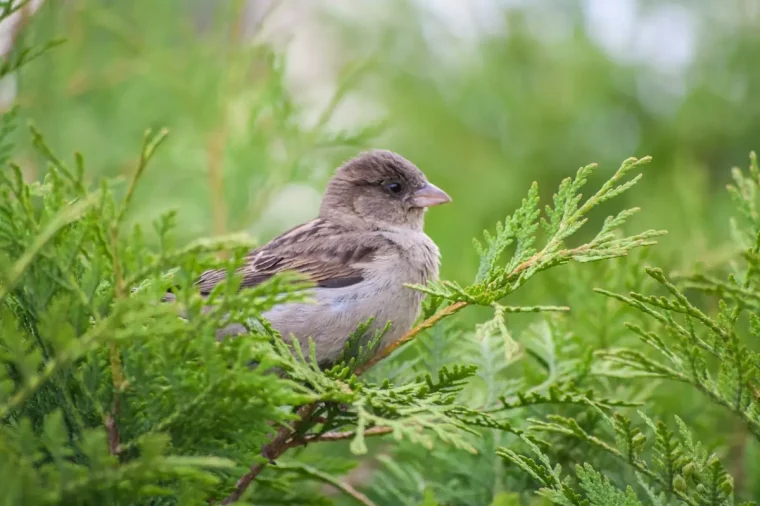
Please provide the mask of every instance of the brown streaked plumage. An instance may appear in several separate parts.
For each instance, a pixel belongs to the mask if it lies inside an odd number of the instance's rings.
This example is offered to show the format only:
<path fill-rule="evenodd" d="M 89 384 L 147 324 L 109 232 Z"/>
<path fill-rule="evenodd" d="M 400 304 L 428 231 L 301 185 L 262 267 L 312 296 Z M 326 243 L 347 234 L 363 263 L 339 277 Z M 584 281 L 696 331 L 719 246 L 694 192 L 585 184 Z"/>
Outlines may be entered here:
<path fill-rule="evenodd" d="M 417 167 L 400 155 L 387 151 L 375 150 L 358 155 L 341 166 L 329 183 L 323 198 L 318 218 L 288 231 L 247 255 L 245 265 L 241 267 L 242 287 L 255 286 L 279 272 L 298 271 L 314 281 L 312 303 L 290 303 L 277 306 L 264 315 L 285 339 L 297 338 L 304 346 L 309 336 L 314 339 L 318 363 L 322 366 L 330 365 L 338 358 L 347 339 L 359 324 L 374 318 L 370 332 L 392 322 L 389 332 L 384 336 L 382 347 L 397 339 L 411 327 L 419 314 L 422 294 L 402 285 L 409 283 L 424 284 L 438 276 L 439 250 L 423 230 L 425 208 L 451 201 L 447 194 L 431 184 Z M 205 272 L 195 283 L 203 295 L 207 294 L 227 276 L 225 270 L 213 270 Z M 217 332 L 220 337 L 245 331 L 241 325 L 231 325 Z"/>

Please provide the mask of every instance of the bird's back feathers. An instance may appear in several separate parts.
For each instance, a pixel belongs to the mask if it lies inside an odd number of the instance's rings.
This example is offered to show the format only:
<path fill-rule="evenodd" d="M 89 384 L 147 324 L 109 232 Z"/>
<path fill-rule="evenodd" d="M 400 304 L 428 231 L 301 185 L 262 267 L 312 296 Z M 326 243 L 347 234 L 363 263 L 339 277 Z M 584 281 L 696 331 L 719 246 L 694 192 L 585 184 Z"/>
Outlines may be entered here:
<path fill-rule="evenodd" d="M 241 288 L 256 286 L 278 273 L 288 271 L 295 271 L 304 275 L 319 287 L 326 288 L 342 288 L 361 282 L 364 278 L 362 270 L 388 243 L 378 236 L 336 225 L 322 219 L 316 219 L 285 232 L 265 245 L 252 251 L 246 256 L 245 263 L 238 271 L 242 277 Z M 223 269 L 205 271 L 195 283 L 202 294 L 206 295 L 212 291 L 214 287 L 226 278 L 227 272 Z"/>

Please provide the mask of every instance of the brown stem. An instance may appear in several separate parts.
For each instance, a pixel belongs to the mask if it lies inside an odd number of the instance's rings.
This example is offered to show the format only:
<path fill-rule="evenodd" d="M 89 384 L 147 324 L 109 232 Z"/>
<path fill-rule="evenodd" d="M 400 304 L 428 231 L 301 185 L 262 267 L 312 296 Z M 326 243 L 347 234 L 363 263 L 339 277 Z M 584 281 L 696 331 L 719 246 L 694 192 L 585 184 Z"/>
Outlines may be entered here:
<path fill-rule="evenodd" d="M 277 470 L 286 471 L 295 471 L 323 482 L 350 496 L 358 502 L 366 506 L 377 506 L 368 497 L 354 488 L 351 484 L 324 473 L 308 465 L 285 464 L 277 466 Z"/>
<path fill-rule="evenodd" d="M 356 436 L 356 432 L 350 431 L 343 432 L 330 432 L 322 434 L 315 434 L 309 435 L 299 438 L 291 438 L 287 443 L 286 448 L 291 448 L 299 446 L 304 446 L 310 443 L 319 442 L 341 441 L 342 440 L 352 439 Z M 390 427 L 386 427 L 373 427 L 364 431 L 363 435 L 366 437 L 369 436 L 379 436 L 389 434 L 394 430 Z"/>
<path fill-rule="evenodd" d="M 119 398 L 115 393 L 112 406 L 112 413 L 107 414 L 105 417 L 104 424 L 106 428 L 108 437 L 109 451 L 111 455 L 117 455 L 121 452 L 120 442 L 120 438 L 115 418 L 119 411 Z"/>
<path fill-rule="evenodd" d="M 463 301 L 459 301 L 448 306 L 436 313 L 413 328 L 396 341 L 386 347 L 366 363 L 356 369 L 355 374 L 360 375 L 380 361 L 386 358 L 397 349 L 413 339 L 419 333 L 435 325 L 442 319 L 452 315 L 468 305 L 468 303 Z"/>
<path fill-rule="evenodd" d="M 365 495 L 357 490 L 350 484 L 344 481 L 338 481 L 333 485 L 341 489 L 345 493 L 351 496 L 360 503 L 366 506 L 376 506 L 376 504 L 372 501 Z"/>
<path fill-rule="evenodd" d="M 304 423 L 308 422 L 317 407 L 317 404 L 309 404 L 298 409 L 299 418 L 294 425 L 292 430 L 287 427 L 281 428 L 273 440 L 262 448 L 262 455 L 268 460 L 265 462 L 254 464 L 250 467 L 249 471 L 245 474 L 236 482 L 235 489 L 223 500 L 222 505 L 230 504 L 239 500 L 242 495 L 254 479 L 261 473 L 268 463 L 273 461 L 281 456 L 288 448 L 288 442 Z"/>

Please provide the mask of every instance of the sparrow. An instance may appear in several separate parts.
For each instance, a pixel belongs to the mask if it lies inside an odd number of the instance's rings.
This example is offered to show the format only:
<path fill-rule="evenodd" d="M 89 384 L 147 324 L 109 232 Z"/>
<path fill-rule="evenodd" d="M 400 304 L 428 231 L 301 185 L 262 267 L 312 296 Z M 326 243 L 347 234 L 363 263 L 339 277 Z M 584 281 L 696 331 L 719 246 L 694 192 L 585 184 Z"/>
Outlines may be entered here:
<path fill-rule="evenodd" d="M 302 350 L 307 354 L 309 337 L 315 342 L 317 363 L 323 368 L 333 365 L 340 357 L 349 338 L 361 324 L 372 321 L 364 335 L 370 338 L 378 331 L 388 328 L 375 350 L 380 350 L 398 339 L 413 326 L 420 313 L 423 294 L 404 284 L 425 284 L 439 276 L 440 250 L 422 229 L 427 208 L 450 202 L 451 198 L 442 190 L 429 182 L 421 170 L 399 154 L 384 150 L 372 150 L 361 154 L 340 166 L 326 187 L 316 219 L 295 227 L 247 254 L 238 272 L 242 279 L 240 289 L 255 286 L 280 272 L 296 271 L 311 280 L 309 301 L 284 303 L 262 314 L 288 343 L 299 340 Z M 216 285 L 224 281 L 228 271 L 223 269 L 205 271 L 194 284 L 202 295 L 208 295 Z M 232 324 L 216 332 L 219 339 L 248 331 L 242 324 Z"/>

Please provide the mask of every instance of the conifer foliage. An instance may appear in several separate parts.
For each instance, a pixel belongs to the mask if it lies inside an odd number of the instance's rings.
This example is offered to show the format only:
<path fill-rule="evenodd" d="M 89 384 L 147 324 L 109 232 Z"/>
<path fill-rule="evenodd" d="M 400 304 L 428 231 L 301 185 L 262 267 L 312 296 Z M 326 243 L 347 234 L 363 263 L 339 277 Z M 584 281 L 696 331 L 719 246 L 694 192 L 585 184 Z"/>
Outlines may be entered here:
<path fill-rule="evenodd" d="M 677 433 L 640 413 L 644 431 L 623 413 L 636 402 L 605 397 L 605 393 L 578 387 L 588 377 L 658 377 L 688 383 L 737 415 L 752 434 L 759 435 L 757 355 L 743 345 L 735 326 L 743 314 L 749 315 L 751 335 L 758 336 L 760 221 L 755 201 L 759 174 L 755 158 L 748 177 L 737 172 L 733 192 L 752 231 L 737 227 L 737 233 L 746 243 L 744 271 L 722 282 L 706 274 L 685 278 L 681 288 L 657 269 L 647 271 L 669 294 L 661 297 L 601 292 L 650 316 L 658 325 L 649 330 L 632 323 L 629 328 L 662 357 L 619 349 L 554 363 L 559 350 L 542 359 L 552 373 L 542 384 L 512 383 L 478 405 L 467 401 L 467 390 L 476 379 L 497 385 L 492 369 L 506 366 L 470 359 L 391 379 L 367 373 L 400 347 L 415 340 L 427 345 L 433 336 L 449 344 L 444 319 L 471 305 L 489 308 L 494 315 L 472 332 L 487 358 L 500 354 L 508 362 L 522 346 L 541 359 L 543 346 L 563 346 L 551 317 L 536 316 L 536 346 L 512 340 L 505 318 L 512 313 L 566 311 L 554 305 L 509 306 L 510 296 L 541 272 L 575 262 L 608 261 L 655 242 L 659 230 L 626 235 L 624 225 L 638 209 L 628 209 L 606 219 L 597 232 L 587 231 L 589 213 L 637 184 L 648 158 L 625 160 L 606 184 L 588 193 L 589 164 L 562 182 L 551 203 L 542 207 L 534 184 L 519 208 L 474 245 L 482 263 L 470 285 L 446 281 L 411 288 L 428 294 L 422 321 L 397 343 L 378 351 L 375 340 L 361 349 L 362 327 L 348 343 L 345 362 L 325 372 L 315 367 L 314 348 L 292 350 L 260 315 L 277 304 L 302 299 L 307 282 L 289 274 L 241 291 L 234 272 L 252 243 L 243 235 L 178 245 L 174 237 L 175 215 L 161 215 L 149 229 L 126 225 L 130 205 L 154 153 L 170 140 L 165 131 L 146 133 L 130 181 L 87 181 L 85 158 L 77 154 L 70 164 L 51 150 L 33 125 L 28 134 L 48 166 L 42 181 L 26 181 L 22 169 L 13 162 L 12 132 L 18 127 L 15 114 L 8 113 L 0 126 L 0 344 L 0 503 L 17 505 L 60 504 L 325 504 L 328 500 L 308 485 L 313 482 L 328 484 L 354 503 L 374 504 L 370 496 L 342 478 L 355 462 L 299 459 L 301 448 L 347 441 L 354 456 L 368 453 L 371 439 L 382 438 L 403 450 L 432 452 L 443 447 L 488 463 L 495 457 L 524 471 L 541 486 L 539 493 L 556 504 L 733 504 L 732 480 L 718 458 L 704 450 L 679 419 Z M 590 461 L 566 475 L 549 457 L 544 434 L 576 439 L 634 470 L 635 479 L 627 487 L 611 481 Z M 223 262 L 231 276 L 203 301 L 191 285 L 203 270 L 217 265 L 220 251 L 231 252 Z M 686 287 L 717 294 L 723 299 L 718 317 L 707 316 L 683 294 Z M 564 406 L 577 410 L 534 419 L 527 425 L 510 414 L 546 405 Z M 214 330 L 231 321 L 249 326 L 250 333 L 218 343 Z M 181 319 L 174 305 L 159 302 L 170 286 L 187 312 Z M 591 417 L 608 427 L 611 441 L 584 423 Z M 394 497 L 389 488 L 372 491 L 373 497 Z M 491 443 L 507 435 L 510 447 Z M 435 494 L 426 496 L 425 504 L 437 504 Z M 18 66 L 8 63 L 0 72 L 9 73 Z M 582 227 L 586 241 L 576 239 Z"/>
<path fill-rule="evenodd" d="M 687 384 L 735 416 L 755 440 L 760 441 L 760 382 L 758 376 L 759 356 L 746 342 L 758 339 L 757 293 L 758 251 L 760 244 L 760 222 L 756 209 L 760 175 L 756 154 L 751 153 L 748 173 L 733 169 L 734 184 L 728 187 L 740 215 L 730 223 L 733 235 L 740 246 L 739 257 L 726 281 L 707 273 L 677 276 L 678 285 L 657 268 L 645 268 L 646 273 L 662 288 L 663 295 L 647 295 L 634 291 L 625 296 L 602 289 L 596 291 L 642 312 L 649 321 L 647 326 L 632 322 L 625 325 L 653 353 L 631 348 L 619 348 L 597 351 L 599 359 L 594 371 L 599 377 L 661 379 Z M 540 494 L 557 504 L 571 505 L 590 504 L 645 504 L 734 505 L 734 482 L 719 458 L 696 441 L 685 423 L 676 416 L 677 430 L 673 431 L 662 421 L 655 422 L 639 410 L 637 418 L 643 421 L 643 427 L 621 413 L 611 416 L 595 406 L 595 414 L 604 422 L 615 441 L 605 440 L 581 427 L 574 418 L 552 415 L 545 420 L 532 420 L 529 434 L 520 435 L 539 460 L 505 448 L 498 451 L 501 456 L 520 467 L 542 485 Z M 560 468 L 553 465 L 534 436 L 541 433 L 560 434 L 578 440 L 629 465 L 635 472 L 635 484 L 646 493 L 647 502 L 641 502 L 630 485 L 624 490 L 616 487 L 588 462 L 576 469 L 577 482 L 572 483 L 563 476 Z M 719 296 L 717 316 L 708 316 L 684 294 L 689 289 Z M 747 323 L 741 323 L 741 315 L 746 315 Z"/>
<path fill-rule="evenodd" d="M 129 504 L 141 497 L 171 496 L 181 504 L 209 499 L 237 501 L 270 459 L 277 459 L 291 447 L 350 438 L 353 453 L 366 453 L 366 437 L 388 434 L 426 447 L 444 443 L 470 452 L 475 450 L 465 436 L 478 427 L 512 430 L 504 421 L 456 402 L 456 394 L 475 372 L 474 366 L 456 366 L 400 384 L 366 382 L 356 376 L 393 350 L 381 350 L 368 361 L 352 360 L 323 373 L 307 357 L 314 350 L 292 350 L 265 325 L 241 338 L 217 343 L 213 331 L 227 318 L 242 322 L 261 319 L 260 314 L 277 303 L 301 298 L 303 284 L 281 277 L 250 290 L 239 291 L 234 275 L 204 301 L 187 285 L 214 260 L 213 253 L 223 249 L 237 252 L 227 263 L 232 273 L 249 244 L 235 237 L 174 247 L 171 234 L 172 214 L 159 218 L 153 227 L 162 249 L 148 250 L 140 226 L 127 231 L 122 222 L 140 177 L 166 133 L 147 134 L 133 178 L 119 198 L 115 184 L 106 180 L 94 191 L 87 190 L 83 159 L 77 155 L 73 169 L 51 152 L 37 130 L 31 129 L 35 144 L 50 164 L 43 182 L 25 183 L 20 168 L 11 163 L 2 176 L 0 244 L 4 255 L 2 333 L 3 370 L 1 415 L 6 498 L 28 504 L 91 503 L 102 501 Z M 538 199 L 535 187 L 521 209 L 487 239 L 485 276 L 469 288 L 445 282 L 433 287 L 419 287 L 443 303 L 405 338 L 404 342 L 466 304 L 494 305 L 497 320 L 506 312 L 554 310 L 558 308 L 500 306 L 496 302 L 541 270 L 573 260 L 587 260 L 625 254 L 631 248 L 650 242 L 653 232 L 622 239 L 612 235 L 615 219 L 607 220 L 601 233 L 588 243 L 570 249 L 563 240 L 581 226 L 584 212 L 620 190 L 611 183 L 580 207 L 576 195 L 590 166 L 560 189 L 545 226 L 552 233 L 541 250 L 530 247 L 538 224 Z M 157 303 L 167 288 L 176 284 L 189 313 L 187 320 L 180 319 L 171 305 Z M 499 255 L 514 237 L 518 255 L 502 266 Z M 631 159 L 615 174 L 618 179 L 640 165 Z M 236 475 L 247 462 L 252 467 L 235 486 Z M 13 115 L 4 117 L 6 135 L 13 122 Z M 285 371 L 286 376 L 266 373 L 275 367 Z M 538 398 L 522 398 L 523 403 L 540 402 Z M 200 311 L 205 303 L 215 308 L 209 312 Z M 284 427 L 271 439 L 274 426 Z"/>

